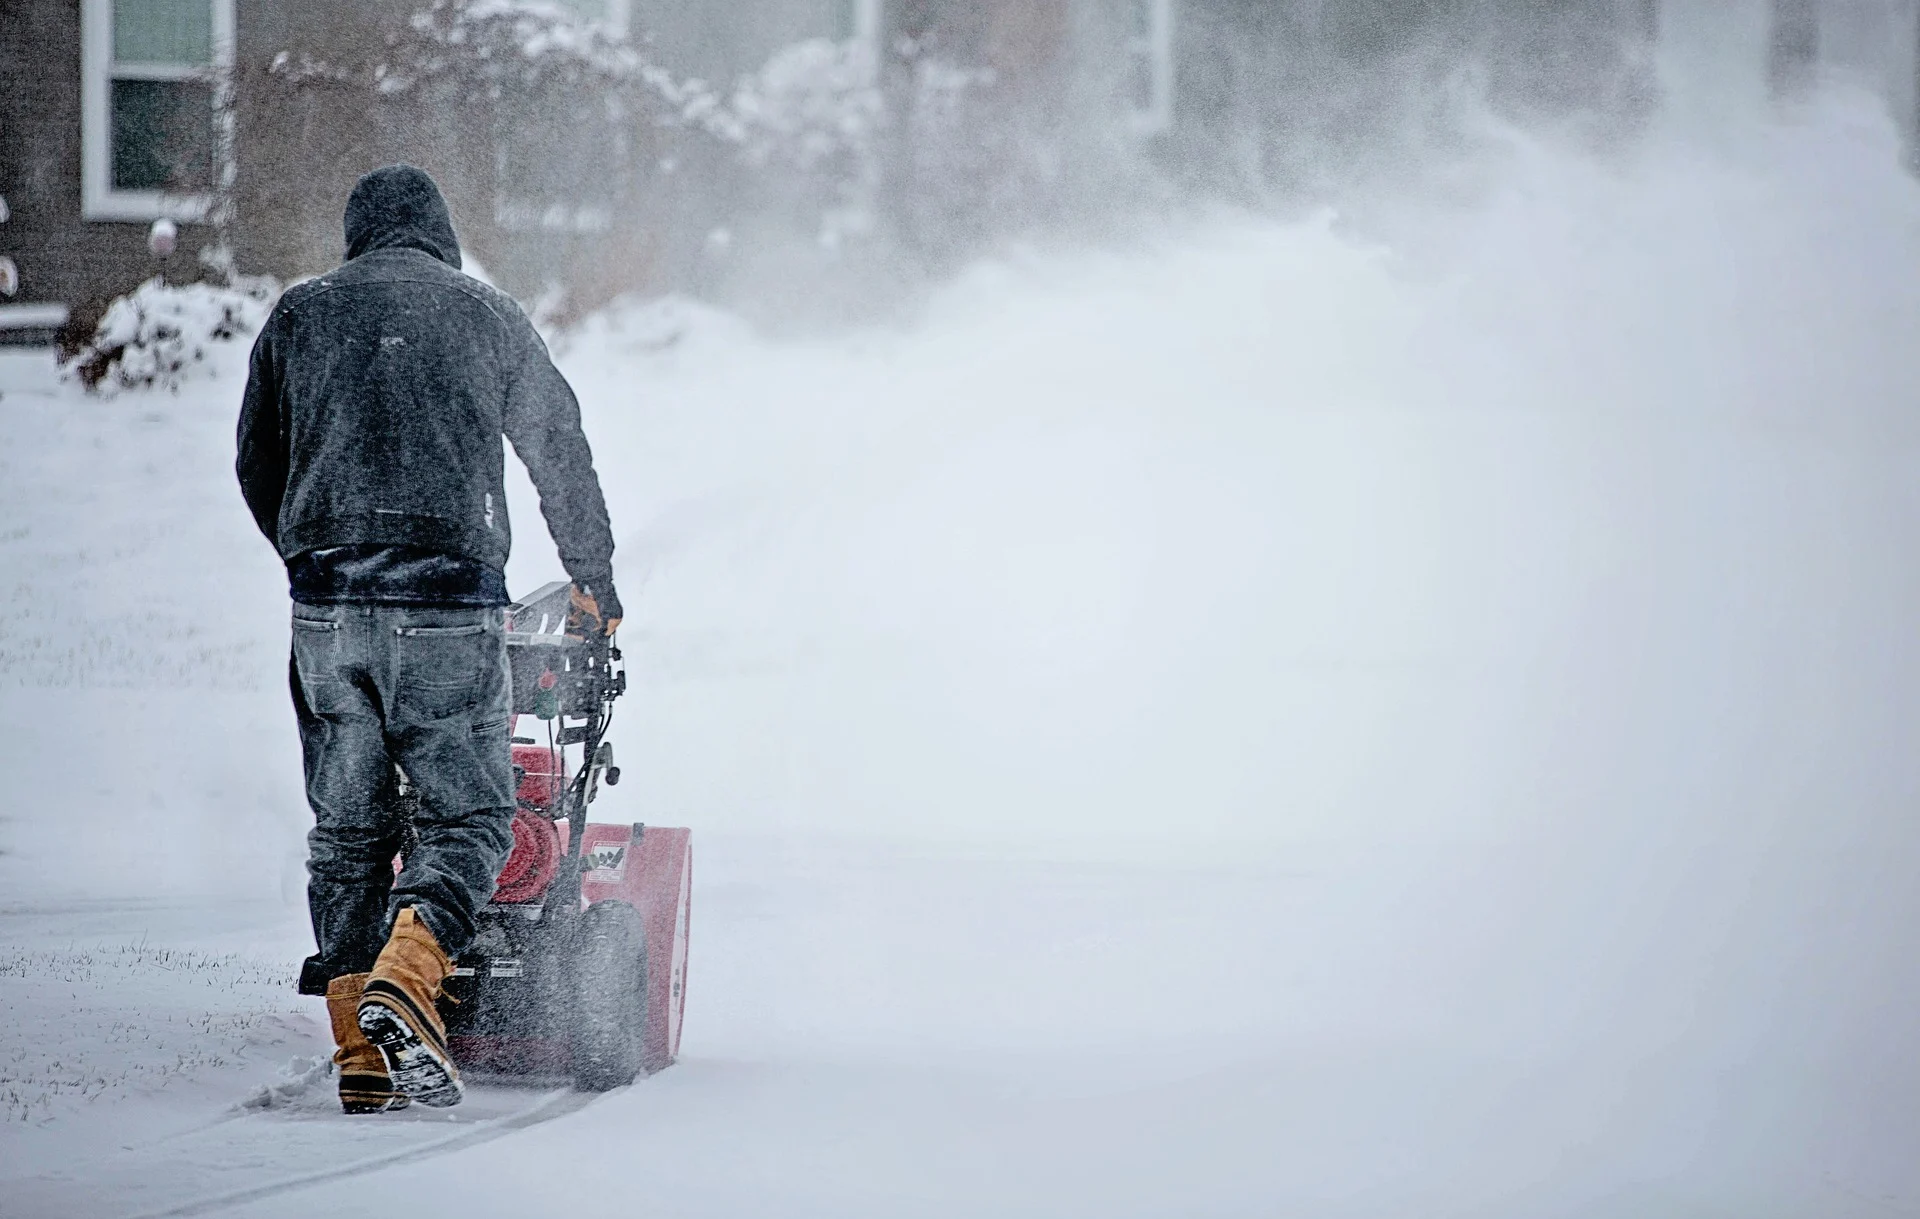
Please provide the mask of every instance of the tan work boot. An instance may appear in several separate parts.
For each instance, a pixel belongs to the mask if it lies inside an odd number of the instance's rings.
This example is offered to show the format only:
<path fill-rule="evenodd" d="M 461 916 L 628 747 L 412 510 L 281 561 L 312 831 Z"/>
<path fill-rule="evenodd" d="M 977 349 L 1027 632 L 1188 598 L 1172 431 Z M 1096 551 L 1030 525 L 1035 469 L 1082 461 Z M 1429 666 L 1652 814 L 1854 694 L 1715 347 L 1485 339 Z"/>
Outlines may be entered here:
<path fill-rule="evenodd" d="M 406 1107 L 409 1098 L 394 1091 L 383 1054 L 364 1035 L 357 1022 L 357 1009 L 368 974 L 362 973 L 335 978 L 327 986 L 326 999 L 336 1050 L 332 1058 L 338 1070 L 338 1094 L 343 1111 L 348 1114 L 374 1113 Z"/>
<path fill-rule="evenodd" d="M 457 1070 L 447 1049 L 444 1026 L 434 1004 L 453 966 L 427 927 L 409 906 L 400 910 L 389 938 L 365 984 L 357 1011 L 357 1024 L 383 1055 L 394 1091 L 430 1107 L 448 1107 L 460 1103 L 463 1093 Z"/>

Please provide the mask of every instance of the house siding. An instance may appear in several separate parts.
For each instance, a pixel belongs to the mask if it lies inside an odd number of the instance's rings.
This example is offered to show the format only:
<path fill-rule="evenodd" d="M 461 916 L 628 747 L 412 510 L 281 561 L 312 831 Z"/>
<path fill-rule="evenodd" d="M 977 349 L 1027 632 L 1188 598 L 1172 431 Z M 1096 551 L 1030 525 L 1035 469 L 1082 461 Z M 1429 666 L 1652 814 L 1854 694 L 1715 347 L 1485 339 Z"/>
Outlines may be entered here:
<path fill-rule="evenodd" d="M 1428 120 L 1408 83 L 1431 78 L 1441 66 L 1477 61 L 1486 100 L 1494 109 L 1521 120 L 1583 118 L 1595 140 L 1634 129 L 1651 113 L 1655 98 L 1651 50 L 1658 37 L 1658 0 L 1400 0 L 1377 4 L 1319 0 L 1180 0 L 1175 32 L 1174 131 L 1165 143 L 1169 162 L 1183 180 L 1204 190 L 1250 199 L 1314 189 L 1334 173 L 1395 172 Z"/>
<path fill-rule="evenodd" d="M 164 263 L 147 253 L 145 224 L 82 219 L 81 142 L 81 41 L 79 0 L 7 0 L 0 34 L 0 142 L 0 195 L 5 197 L 12 217 L 0 227 L 0 251 L 17 262 L 21 284 L 13 303 L 64 303 L 72 313 L 62 339 L 69 342 L 88 335 L 109 301 L 157 273 L 193 278 L 197 274 L 194 253 L 212 237 L 204 226 L 182 226 L 177 254 Z"/>
<path fill-rule="evenodd" d="M 343 256 L 342 210 L 356 178 L 379 165 L 405 161 L 432 173 L 447 198 L 464 254 L 511 294 L 531 301 L 553 283 L 563 284 L 586 305 L 633 286 L 653 257 L 647 248 L 636 248 L 632 223 L 606 230 L 540 223 L 538 213 L 555 204 L 566 210 L 628 193 L 639 148 L 625 148 L 613 137 L 576 139 L 579 99 L 521 93 L 506 104 L 463 93 L 452 81 L 427 81 L 399 93 L 377 94 L 360 77 L 352 84 L 310 79 L 294 87 L 271 70 L 282 51 L 366 68 L 368 52 L 385 46 L 385 30 L 407 13 L 375 0 L 353 0 L 296 10 L 272 0 L 238 0 L 233 247 L 241 267 L 286 279 L 323 272 Z M 529 166 L 503 166 L 503 139 L 537 154 Z M 535 214 L 534 221 L 503 215 L 503 202 Z M 647 134 L 636 121 L 625 143 L 633 146 Z"/>
<path fill-rule="evenodd" d="M 374 0 L 340 0 L 320 6 L 290 6 L 275 0 L 239 0 L 236 6 L 234 248 L 240 266 L 287 279 L 320 273 L 338 264 L 343 254 L 342 211 L 357 177 L 382 165 L 402 161 L 421 166 L 437 179 L 448 198 L 464 246 L 471 247 L 483 209 L 490 206 L 491 141 L 486 138 L 487 118 L 469 102 L 436 96 L 430 91 L 381 99 L 364 85 L 317 82 L 291 88 L 271 70 L 275 57 L 285 50 L 354 65 L 385 43 L 387 28 L 406 18 L 408 10 Z"/>

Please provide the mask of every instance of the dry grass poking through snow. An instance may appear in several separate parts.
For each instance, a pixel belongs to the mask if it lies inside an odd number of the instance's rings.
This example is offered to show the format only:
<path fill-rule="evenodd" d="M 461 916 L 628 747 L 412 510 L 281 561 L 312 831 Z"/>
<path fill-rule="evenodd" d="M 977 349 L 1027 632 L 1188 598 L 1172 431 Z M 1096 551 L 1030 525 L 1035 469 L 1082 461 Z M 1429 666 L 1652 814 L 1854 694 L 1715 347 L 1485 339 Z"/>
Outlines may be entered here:
<path fill-rule="evenodd" d="M 44 1123 L 74 1106 L 167 1088 L 198 1073 L 242 1066 L 254 1049 L 284 1040 L 293 1015 L 291 971 L 286 963 L 139 945 L 48 951 L 0 948 L 0 1007 L 12 1015 L 0 1028 L 0 1114 L 10 1123 Z"/>

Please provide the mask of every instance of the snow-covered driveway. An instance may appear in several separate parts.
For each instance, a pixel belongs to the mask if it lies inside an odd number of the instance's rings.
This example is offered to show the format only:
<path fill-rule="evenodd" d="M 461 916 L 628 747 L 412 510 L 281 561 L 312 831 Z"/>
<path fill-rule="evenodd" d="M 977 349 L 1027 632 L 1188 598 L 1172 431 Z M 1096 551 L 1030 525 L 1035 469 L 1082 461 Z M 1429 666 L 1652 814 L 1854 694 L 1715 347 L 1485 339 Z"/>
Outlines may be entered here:
<path fill-rule="evenodd" d="M 298 759 L 284 693 L 284 592 L 230 481 L 237 356 L 172 395 L 85 399 L 33 357 L 0 356 L 0 1048 L 0 1215 L 337 1214 L 347 1199 L 442 1215 L 1200 1216 L 1890 1215 L 1918 1209 L 1920 731 L 1920 278 L 1920 201 L 1883 122 L 1840 102 L 1785 126 L 1706 147 L 1665 139 L 1611 168 L 1519 149 L 1474 209 L 1378 217 L 1392 249 L 1354 243 L 1335 222 L 1214 224 L 1130 254 L 1018 260 L 974 270 L 897 327 L 778 341 L 684 304 L 619 310 L 569 337 L 561 361 L 579 388 L 613 508 L 634 686 L 616 728 L 626 781 L 608 818 L 694 826 L 696 886 L 686 1042 L 672 1070 L 596 1100 L 489 1088 L 460 1110 L 349 1123 L 328 1112 L 323 1011 L 290 991 L 304 939 Z M 515 589 L 556 570 L 522 485 Z"/>

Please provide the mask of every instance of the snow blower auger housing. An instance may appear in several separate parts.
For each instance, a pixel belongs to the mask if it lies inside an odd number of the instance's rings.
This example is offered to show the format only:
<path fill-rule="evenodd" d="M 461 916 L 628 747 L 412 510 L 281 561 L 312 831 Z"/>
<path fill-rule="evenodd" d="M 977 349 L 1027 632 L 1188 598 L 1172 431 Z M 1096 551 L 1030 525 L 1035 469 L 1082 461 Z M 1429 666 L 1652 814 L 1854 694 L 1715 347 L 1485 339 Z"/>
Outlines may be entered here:
<path fill-rule="evenodd" d="M 459 957 L 441 1005 L 452 1051 L 463 1071 L 481 1075 L 570 1080 L 582 1090 L 604 1091 L 671 1064 L 677 1053 L 684 1001 L 691 894 L 690 829 L 587 822 L 588 805 L 621 777 L 605 734 L 626 679 L 618 648 L 565 635 L 570 585 L 556 581 L 509 608 L 507 642 L 512 674 L 512 752 L 518 791 L 511 852 L 471 947 Z"/>

